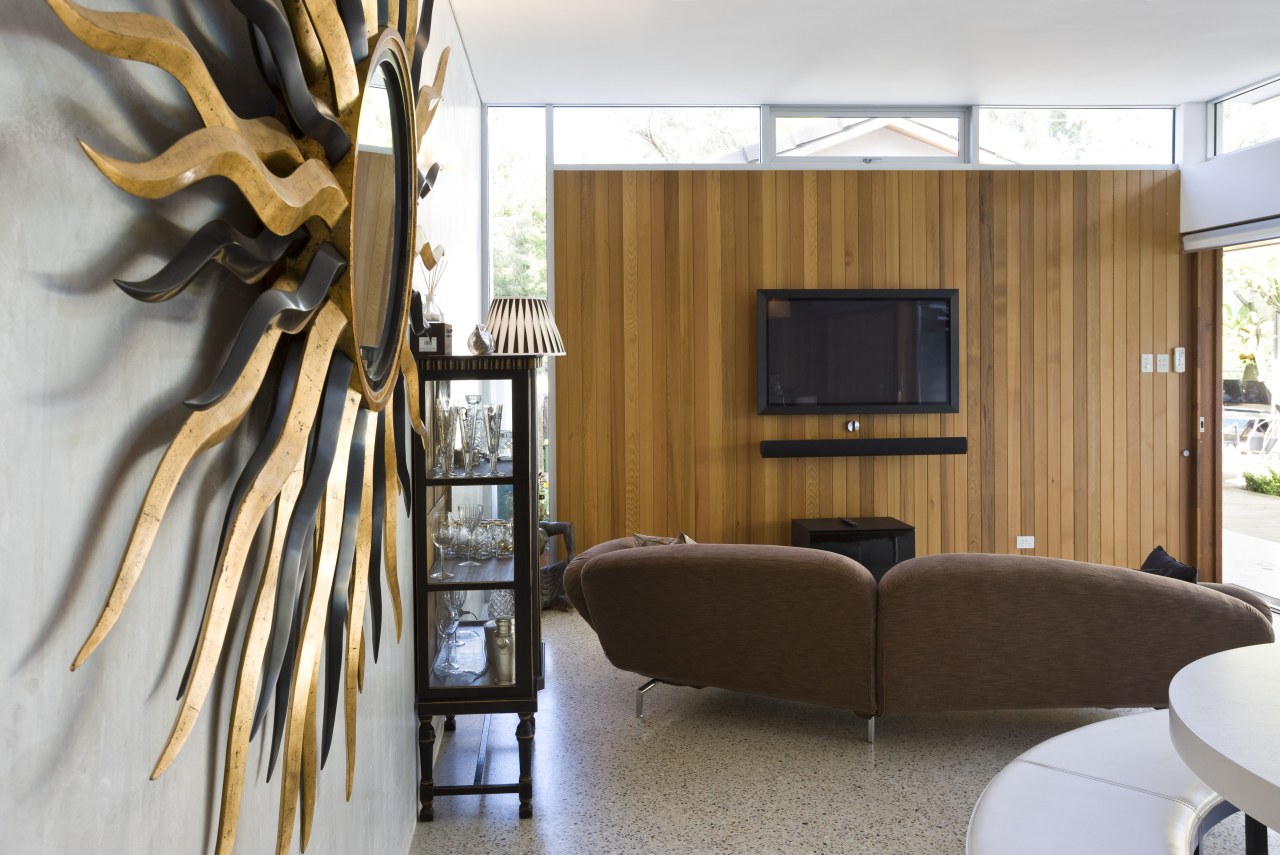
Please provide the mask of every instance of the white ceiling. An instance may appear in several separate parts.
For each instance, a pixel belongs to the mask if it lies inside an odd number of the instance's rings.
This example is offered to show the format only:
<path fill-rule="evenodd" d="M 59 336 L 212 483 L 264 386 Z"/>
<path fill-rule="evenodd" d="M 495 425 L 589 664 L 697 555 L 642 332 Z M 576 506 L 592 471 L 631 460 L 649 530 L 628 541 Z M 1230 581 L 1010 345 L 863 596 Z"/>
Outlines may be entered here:
<path fill-rule="evenodd" d="M 1107 105 L 1172 104 L 1209 99 L 1280 73 L 1280 0 L 770 0 L 451 0 L 483 102 L 491 104 L 596 104 Z"/>

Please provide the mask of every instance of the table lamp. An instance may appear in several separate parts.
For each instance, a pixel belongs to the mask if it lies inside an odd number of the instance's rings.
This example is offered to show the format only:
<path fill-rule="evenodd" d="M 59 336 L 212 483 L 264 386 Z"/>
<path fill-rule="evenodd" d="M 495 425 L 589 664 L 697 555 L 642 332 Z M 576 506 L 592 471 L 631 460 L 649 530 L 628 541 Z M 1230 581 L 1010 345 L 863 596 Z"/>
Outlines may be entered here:
<path fill-rule="evenodd" d="M 545 299 L 534 297 L 498 297 L 491 300 L 485 325 L 492 335 L 494 342 L 493 355 L 559 356 L 565 354 L 564 344 Z"/>

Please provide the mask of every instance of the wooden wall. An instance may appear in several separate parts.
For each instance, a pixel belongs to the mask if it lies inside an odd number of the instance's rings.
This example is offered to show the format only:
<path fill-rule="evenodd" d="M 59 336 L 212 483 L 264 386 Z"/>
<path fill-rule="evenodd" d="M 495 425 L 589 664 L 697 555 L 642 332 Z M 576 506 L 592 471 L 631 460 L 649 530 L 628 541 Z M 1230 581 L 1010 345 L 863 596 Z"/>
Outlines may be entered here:
<path fill-rule="evenodd" d="M 1190 345 L 1189 301 L 1180 284 L 1178 174 L 1173 171 L 733 171 L 558 171 L 554 196 L 556 318 L 569 354 L 556 364 L 558 517 L 573 521 L 583 546 L 635 531 L 672 534 L 682 530 L 703 541 L 786 543 L 791 517 L 889 515 L 916 525 L 918 554 L 958 551 L 1013 552 L 1017 534 L 1034 534 L 1037 554 L 1136 566 L 1158 542 L 1177 556 L 1191 544 L 1192 462 L 1180 454 L 1190 443 L 1191 374 L 1140 374 L 1139 355 Z M 861 437 L 968 436 L 968 455 L 764 460 L 758 452 L 761 439 L 844 438 L 844 417 L 757 415 L 755 385 L 755 291 L 777 288 L 954 287 L 961 292 L 961 412 L 953 415 L 861 415 Z"/>
<path fill-rule="evenodd" d="M 360 261 L 352 267 L 351 275 L 355 276 L 355 317 L 357 342 L 376 347 L 381 341 L 384 320 L 390 296 L 390 285 L 393 256 L 390 248 L 394 245 L 395 183 L 394 158 L 391 153 L 365 147 L 359 150 L 354 196 L 359 218 L 352 256 Z"/>

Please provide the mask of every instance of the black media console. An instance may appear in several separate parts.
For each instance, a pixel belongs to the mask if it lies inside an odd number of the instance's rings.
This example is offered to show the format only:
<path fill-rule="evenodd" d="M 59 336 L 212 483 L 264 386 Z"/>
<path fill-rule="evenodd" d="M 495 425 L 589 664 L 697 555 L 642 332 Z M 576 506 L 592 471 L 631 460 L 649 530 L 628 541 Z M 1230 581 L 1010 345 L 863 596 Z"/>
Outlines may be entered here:
<path fill-rule="evenodd" d="M 854 559 L 871 571 L 878 581 L 894 565 L 915 556 L 915 534 L 913 526 L 891 517 L 793 519 L 791 525 L 791 545 L 837 552 Z"/>

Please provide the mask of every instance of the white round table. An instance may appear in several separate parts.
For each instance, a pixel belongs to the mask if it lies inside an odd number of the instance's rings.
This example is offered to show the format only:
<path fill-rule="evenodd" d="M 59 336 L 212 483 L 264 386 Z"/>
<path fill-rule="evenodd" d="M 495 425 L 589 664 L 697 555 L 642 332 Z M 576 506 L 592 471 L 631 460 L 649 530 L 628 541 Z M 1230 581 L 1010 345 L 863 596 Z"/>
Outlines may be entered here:
<path fill-rule="evenodd" d="M 1273 643 L 1226 650 L 1200 659 L 1179 670 L 1170 685 L 1170 733 L 1174 747 L 1185 763 L 1209 786 L 1251 818 L 1271 828 L 1280 829 L 1280 645 Z M 1254 852 L 1260 835 L 1261 851 L 1265 852 L 1266 830 L 1255 827 L 1246 833 Z"/>

